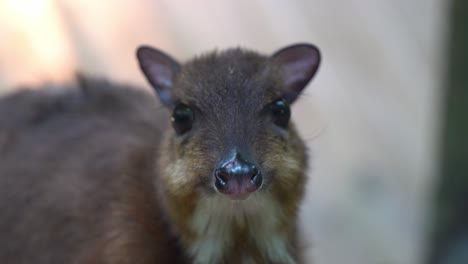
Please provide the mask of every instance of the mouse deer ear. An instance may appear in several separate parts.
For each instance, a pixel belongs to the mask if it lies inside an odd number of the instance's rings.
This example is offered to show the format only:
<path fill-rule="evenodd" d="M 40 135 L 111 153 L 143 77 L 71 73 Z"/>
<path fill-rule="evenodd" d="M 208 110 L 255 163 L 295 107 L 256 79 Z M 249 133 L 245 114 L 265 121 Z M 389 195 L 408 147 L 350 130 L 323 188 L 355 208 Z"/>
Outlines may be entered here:
<path fill-rule="evenodd" d="M 136 53 L 140 67 L 146 78 L 156 91 L 162 103 L 171 108 L 175 106 L 176 100 L 172 91 L 173 82 L 180 69 L 180 65 L 171 57 L 163 52 L 148 46 L 142 46 L 137 49 Z"/>
<path fill-rule="evenodd" d="M 283 78 L 286 91 L 283 98 L 290 103 L 294 102 L 308 83 L 313 77 L 317 71 L 320 63 L 321 58 L 319 50 L 316 46 L 309 44 L 295 44 L 281 49 L 272 55 L 273 61 L 281 66 L 283 73 Z"/>

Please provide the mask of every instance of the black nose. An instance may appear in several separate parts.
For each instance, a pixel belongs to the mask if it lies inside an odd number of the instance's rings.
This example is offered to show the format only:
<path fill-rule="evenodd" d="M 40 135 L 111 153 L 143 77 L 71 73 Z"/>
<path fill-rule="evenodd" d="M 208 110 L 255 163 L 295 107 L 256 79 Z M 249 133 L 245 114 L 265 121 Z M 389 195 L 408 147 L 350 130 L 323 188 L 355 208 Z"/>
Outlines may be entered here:
<path fill-rule="evenodd" d="M 262 176 L 261 174 L 255 165 L 245 160 L 237 153 L 234 158 L 218 167 L 215 172 L 215 185 L 218 190 L 219 191 L 224 194 L 229 195 L 235 198 L 242 198 L 252 192 L 256 191 L 262 185 Z"/>

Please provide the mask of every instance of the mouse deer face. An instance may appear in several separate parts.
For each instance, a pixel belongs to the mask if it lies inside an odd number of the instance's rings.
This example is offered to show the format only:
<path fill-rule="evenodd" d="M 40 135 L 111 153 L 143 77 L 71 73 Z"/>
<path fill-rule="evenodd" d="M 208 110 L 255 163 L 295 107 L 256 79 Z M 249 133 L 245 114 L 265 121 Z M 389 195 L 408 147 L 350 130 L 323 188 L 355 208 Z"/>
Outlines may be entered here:
<path fill-rule="evenodd" d="M 141 69 L 158 94 L 162 103 L 171 111 L 172 128 L 167 134 L 162 147 L 165 156 L 160 157 L 165 163 L 164 182 L 176 192 L 192 190 L 199 195 L 221 195 L 236 200 L 248 198 L 251 193 L 267 191 L 286 192 L 292 186 L 301 185 L 303 180 L 299 175 L 303 175 L 306 161 L 305 147 L 290 120 L 291 106 L 317 71 L 320 61 L 320 53 L 314 45 L 298 44 L 281 49 L 270 57 L 241 49 L 235 49 L 207 54 L 193 59 L 182 66 L 166 54 L 151 47 L 139 47 L 137 54 Z"/>

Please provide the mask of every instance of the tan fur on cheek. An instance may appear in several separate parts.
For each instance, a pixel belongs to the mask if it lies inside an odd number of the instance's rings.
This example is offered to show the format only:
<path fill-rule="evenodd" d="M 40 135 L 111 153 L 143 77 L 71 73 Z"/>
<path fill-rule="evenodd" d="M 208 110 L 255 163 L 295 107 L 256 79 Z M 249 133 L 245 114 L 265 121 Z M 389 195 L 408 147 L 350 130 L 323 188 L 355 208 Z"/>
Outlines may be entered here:
<path fill-rule="evenodd" d="M 297 146 L 293 145 L 286 145 L 285 142 L 281 141 L 276 138 L 267 138 L 268 144 L 264 144 L 265 148 L 261 154 L 265 158 L 262 163 L 264 169 L 267 173 L 271 173 L 274 175 L 268 175 L 271 179 L 271 184 L 276 185 L 282 185 L 284 188 L 293 190 L 298 188 L 299 184 L 303 183 L 306 165 L 307 155 L 304 146 L 298 144 Z M 295 131 L 291 129 L 290 133 L 290 137 L 294 137 Z"/>
<path fill-rule="evenodd" d="M 292 126 L 290 127 L 288 144 L 277 139 L 268 139 L 269 144 L 265 145 L 264 153 L 268 153 L 262 163 L 263 168 L 268 174 L 268 183 L 265 189 L 271 193 L 273 198 L 279 203 L 283 211 L 283 215 L 280 218 L 281 223 L 280 225 L 283 232 L 287 233 L 291 241 L 296 241 L 296 220 L 298 207 L 302 200 L 304 194 L 306 181 L 305 172 L 307 165 L 307 158 L 306 149 L 300 140 L 292 140 L 298 136 Z"/>
<path fill-rule="evenodd" d="M 166 184 L 166 188 L 170 190 L 175 194 L 186 191 L 190 191 L 190 185 L 191 181 L 187 174 L 188 169 L 187 162 L 183 159 L 179 159 L 165 167 L 164 174 L 164 183 Z"/>
<path fill-rule="evenodd" d="M 197 191 L 197 188 L 202 184 L 208 182 L 211 176 L 212 167 L 208 159 L 205 158 L 206 154 L 199 147 L 200 143 L 194 137 L 187 143 L 182 145 L 175 142 L 173 134 L 169 134 L 167 140 L 167 145 L 162 147 L 166 148 L 171 155 L 160 156 L 159 161 L 158 168 L 164 168 L 162 175 L 162 183 L 167 191 L 168 190 L 171 195 L 185 195 Z"/>
<path fill-rule="evenodd" d="M 161 198 L 169 214 L 170 218 L 174 223 L 175 232 L 179 235 L 182 243 L 187 249 L 196 236 L 190 228 L 190 222 L 203 190 L 203 185 L 206 181 L 206 178 L 210 176 L 208 171 L 209 166 L 202 162 L 203 155 L 192 140 L 188 145 L 181 146 L 176 144 L 171 140 L 167 140 L 167 145 L 163 147 L 172 147 L 171 155 L 159 156 L 159 167 L 164 169 L 161 174 L 161 180 L 158 185 L 162 194 Z"/>

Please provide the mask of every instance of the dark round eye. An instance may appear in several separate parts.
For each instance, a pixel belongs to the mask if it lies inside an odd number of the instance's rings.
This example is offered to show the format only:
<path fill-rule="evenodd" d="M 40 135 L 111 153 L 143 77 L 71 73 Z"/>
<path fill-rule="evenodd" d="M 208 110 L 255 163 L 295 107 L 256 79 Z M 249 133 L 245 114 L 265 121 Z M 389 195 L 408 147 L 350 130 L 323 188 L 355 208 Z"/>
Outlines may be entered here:
<path fill-rule="evenodd" d="M 290 110 L 288 103 L 283 99 L 277 99 L 271 103 L 271 112 L 273 120 L 274 123 L 279 126 L 285 128 L 288 126 L 289 121 L 291 113 Z"/>
<path fill-rule="evenodd" d="M 192 109 L 188 106 L 184 104 L 180 103 L 178 104 L 177 104 L 173 112 L 171 120 L 172 122 L 173 127 L 178 135 L 184 134 L 190 130 L 191 130 L 194 118 L 194 115 Z"/>

